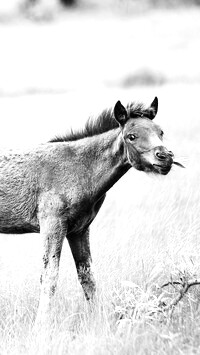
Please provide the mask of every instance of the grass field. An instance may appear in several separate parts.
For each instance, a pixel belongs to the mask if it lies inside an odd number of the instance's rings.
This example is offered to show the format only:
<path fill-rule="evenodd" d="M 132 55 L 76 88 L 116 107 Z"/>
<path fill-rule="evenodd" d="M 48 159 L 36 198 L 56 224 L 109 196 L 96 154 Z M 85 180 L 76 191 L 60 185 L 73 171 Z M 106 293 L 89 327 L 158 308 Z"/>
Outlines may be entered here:
<path fill-rule="evenodd" d="M 150 104 L 156 94 L 159 99 L 159 113 L 156 120 L 164 129 L 166 136 L 166 145 L 175 152 L 177 159 L 185 165 L 187 169 L 174 168 L 167 177 L 157 177 L 132 170 L 125 175 L 109 192 L 102 209 L 91 227 L 91 244 L 97 287 L 97 303 L 92 309 L 87 305 L 77 278 L 73 261 L 67 243 L 64 243 L 61 261 L 58 289 L 52 310 L 54 321 L 50 330 L 51 338 L 47 343 L 37 334 L 33 335 L 32 330 L 39 299 L 39 283 L 42 253 L 42 241 L 39 235 L 8 236 L 0 235 L 0 273 L 0 354 L 68 354 L 73 355 L 148 354 L 198 354 L 200 350 L 200 286 L 194 286 L 170 313 L 159 308 L 160 301 L 170 302 L 178 292 L 171 287 L 161 290 L 161 285 L 170 280 L 178 280 L 184 275 L 189 278 L 200 278 L 199 208 L 200 194 L 199 182 L 200 168 L 200 141 L 199 96 L 200 89 L 199 46 L 199 11 L 195 9 L 188 11 L 154 12 L 136 17 L 114 17 L 103 19 L 100 14 L 94 21 L 88 14 L 77 16 L 73 13 L 52 23 L 34 24 L 28 22 L 20 23 L 1 24 L 2 54 L 0 70 L 0 102 L 2 122 L 0 134 L 1 145 L 11 147 L 33 145 L 46 141 L 56 134 L 64 131 L 70 126 L 77 127 L 83 124 L 89 115 L 115 103 L 119 99 L 125 104 L 132 100 L 140 100 Z M 89 36 L 92 27 L 95 37 Z M 81 30 L 84 42 L 80 37 Z"/>

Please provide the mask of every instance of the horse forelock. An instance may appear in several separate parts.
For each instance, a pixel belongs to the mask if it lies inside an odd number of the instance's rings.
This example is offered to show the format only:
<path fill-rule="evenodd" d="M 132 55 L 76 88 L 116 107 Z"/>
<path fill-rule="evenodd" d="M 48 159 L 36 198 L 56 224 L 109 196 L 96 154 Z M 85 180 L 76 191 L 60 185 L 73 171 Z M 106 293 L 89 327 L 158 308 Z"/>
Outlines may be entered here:
<path fill-rule="evenodd" d="M 148 118 L 152 117 L 151 116 L 149 108 L 144 105 L 143 103 L 131 103 L 127 105 L 127 110 L 129 119 L 130 118 L 135 118 L 139 117 L 144 116 Z"/>
<path fill-rule="evenodd" d="M 90 137 L 101 134 L 110 130 L 117 128 L 119 125 L 114 116 L 113 109 L 109 108 L 110 109 L 106 109 L 95 119 L 91 117 L 87 120 L 84 128 L 79 130 L 74 131 L 73 129 L 68 133 L 62 136 L 57 136 L 50 140 L 50 142 L 64 142 L 75 141 L 83 138 Z M 135 118 L 143 116 L 150 118 L 150 112 L 148 108 L 144 104 L 140 103 L 135 103 L 133 102 L 128 104 L 126 108 L 128 113 L 128 118 Z"/>

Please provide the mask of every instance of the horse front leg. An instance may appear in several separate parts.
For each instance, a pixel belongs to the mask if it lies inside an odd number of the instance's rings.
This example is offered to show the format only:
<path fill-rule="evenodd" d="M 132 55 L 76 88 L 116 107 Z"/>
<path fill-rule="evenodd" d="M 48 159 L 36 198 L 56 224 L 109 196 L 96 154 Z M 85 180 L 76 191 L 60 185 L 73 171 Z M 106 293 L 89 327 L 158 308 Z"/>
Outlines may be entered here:
<path fill-rule="evenodd" d="M 66 228 L 61 218 L 57 216 L 51 216 L 47 217 L 41 219 L 40 227 L 42 235 L 44 239 L 43 266 L 41 278 L 41 289 L 39 305 L 38 311 L 36 319 L 36 325 L 40 324 L 41 326 L 45 323 L 48 324 L 50 317 L 51 300 L 55 293 L 58 277 L 59 268 L 59 264 L 62 246 L 64 238 L 66 234 Z"/>
<path fill-rule="evenodd" d="M 95 282 L 91 268 L 91 262 L 92 262 L 90 249 L 89 236 L 89 229 L 87 229 L 87 230 L 83 232 L 78 234 L 74 234 L 68 237 L 67 237 L 72 253 L 75 263 L 77 271 L 79 281 L 82 286 L 85 296 L 87 300 L 93 300 L 96 289 Z"/>

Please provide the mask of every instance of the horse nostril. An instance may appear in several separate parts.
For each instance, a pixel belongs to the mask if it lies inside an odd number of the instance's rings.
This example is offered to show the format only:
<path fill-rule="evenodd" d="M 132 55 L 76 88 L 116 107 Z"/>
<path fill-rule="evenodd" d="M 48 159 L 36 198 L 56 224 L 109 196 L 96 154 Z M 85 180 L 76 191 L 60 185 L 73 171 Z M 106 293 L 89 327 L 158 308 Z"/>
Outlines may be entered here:
<path fill-rule="evenodd" d="M 173 152 L 171 151 L 168 152 L 171 157 L 173 158 L 174 156 Z"/>
<path fill-rule="evenodd" d="M 157 151 L 155 155 L 156 155 L 156 157 L 160 160 L 165 160 L 167 156 L 166 153 Z"/>

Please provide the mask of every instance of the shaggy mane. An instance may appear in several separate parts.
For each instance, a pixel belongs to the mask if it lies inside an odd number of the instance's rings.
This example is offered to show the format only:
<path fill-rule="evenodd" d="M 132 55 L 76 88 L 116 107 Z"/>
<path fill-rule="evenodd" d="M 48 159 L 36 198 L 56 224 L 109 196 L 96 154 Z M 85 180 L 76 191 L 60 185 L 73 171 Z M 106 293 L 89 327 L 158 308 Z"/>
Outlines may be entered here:
<path fill-rule="evenodd" d="M 101 134 L 108 131 L 116 128 L 119 126 L 118 122 L 114 119 L 113 109 L 105 109 L 95 120 L 90 117 L 87 121 L 84 128 L 76 131 L 70 130 L 72 131 L 62 136 L 57 136 L 50 140 L 50 142 L 64 142 L 75 141 L 86 137 L 90 137 Z M 129 103 L 126 108 L 128 113 L 128 118 L 134 118 L 141 117 L 141 115 L 146 116 L 144 117 L 150 118 L 150 110 L 140 103 Z"/>

